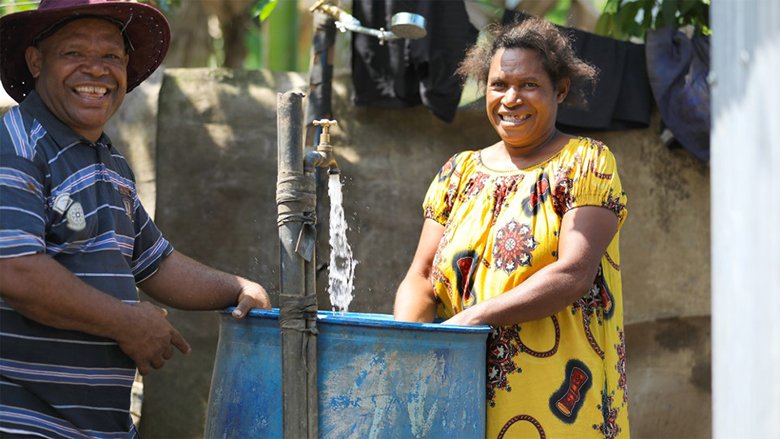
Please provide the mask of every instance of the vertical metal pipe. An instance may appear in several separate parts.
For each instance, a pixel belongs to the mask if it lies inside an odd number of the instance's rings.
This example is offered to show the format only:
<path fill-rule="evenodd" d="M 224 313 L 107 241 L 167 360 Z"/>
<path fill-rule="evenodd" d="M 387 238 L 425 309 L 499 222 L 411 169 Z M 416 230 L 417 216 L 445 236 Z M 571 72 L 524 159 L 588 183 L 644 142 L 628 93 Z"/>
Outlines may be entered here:
<path fill-rule="evenodd" d="M 332 88 L 334 65 L 336 30 L 335 21 L 331 16 L 318 11 L 314 13 L 314 31 L 310 58 L 309 79 L 309 91 L 307 95 L 307 101 L 305 117 L 306 128 L 305 139 L 305 146 L 316 148 L 321 130 L 319 126 L 313 124 L 313 120 L 332 119 Z M 317 167 L 314 177 L 316 184 L 316 214 L 317 218 L 316 231 L 318 235 L 326 236 L 330 220 L 328 215 L 329 203 L 327 196 L 328 173 Z M 311 273 L 312 294 L 316 294 L 317 267 L 328 266 L 328 254 L 323 249 L 324 261 L 320 261 L 314 258 L 307 269 L 307 273 Z M 321 244 L 327 249 L 327 240 Z"/>
<path fill-rule="evenodd" d="M 334 50 L 336 29 L 334 19 L 323 13 L 317 11 L 314 15 L 314 27 L 309 74 L 309 91 L 308 95 L 305 120 L 306 124 L 306 145 L 316 146 L 320 128 L 312 124 L 313 120 L 326 119 L 332 119 L 332 91 Z"/>
<path fill-rule="evenodd" d="M 309 438 L 313 439 L 317 437 L 316 331 L 316 320 L 308 323 L 301 308 L 305 307 L 307 293 L 305 261 L 297 249 L 303 234 L 305 212 L 298 212 L 282 221 L 284 206 L 280 208 L 279 232 L 280 246 L 280 316 L 282 355 L 283 429 L 284 438 L 291 439 Z M 289 192 L 296 190 L 307 176 L 304 175 L 304 159 L 302 143 L 302 105 L 303 93 L 288 92 L 278 95 L 277 105 L 278 153 L 278 187 L 282 187 L 282 181 L 294 180 L 294 185 Z M 278 189 L 277 200 L 289 197 L 288 193 Z"/>

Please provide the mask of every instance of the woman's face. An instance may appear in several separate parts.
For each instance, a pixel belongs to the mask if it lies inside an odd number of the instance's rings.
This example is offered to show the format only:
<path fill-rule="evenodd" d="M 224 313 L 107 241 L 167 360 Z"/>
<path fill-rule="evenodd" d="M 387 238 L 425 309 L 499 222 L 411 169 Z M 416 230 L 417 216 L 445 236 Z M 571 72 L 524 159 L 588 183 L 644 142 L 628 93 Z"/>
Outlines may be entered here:
<path fill-rule="evenodd" d="M 486 90 L 486 111 L 492 125 L 508 148 L 521 148 L 525 150 L 532 150 L 544 144 L 554 130 L 558 104 L 564 101 L 569 88 L 569 80 L 563 80 L 557 85 L 553 83 L 543 66 L 541 58 L 537 52 L 531 49 L 512 48 L 499 49 L 493 57 L 490 65 Z"/>

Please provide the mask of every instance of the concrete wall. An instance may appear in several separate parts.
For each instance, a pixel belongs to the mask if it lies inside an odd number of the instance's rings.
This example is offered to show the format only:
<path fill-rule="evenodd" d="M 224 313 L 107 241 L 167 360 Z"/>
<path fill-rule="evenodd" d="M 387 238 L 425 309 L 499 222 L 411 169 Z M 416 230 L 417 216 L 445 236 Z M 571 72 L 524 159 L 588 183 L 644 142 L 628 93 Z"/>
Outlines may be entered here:
<path fill-rule="evenodd" d="M 709 170 L 682 150 L 670 151 L 657 140 L 657 116 L 649 129 L 590 134 L 605 141 L 615 153 L 629 201 L 629 215 L 621 236 L 632 432 L 637 437 L 710 437 Z M 156 149 L 157 223 L 178 249 L 210 265 L 258 280 L 272 292 L 274 305 L 278 305 L 278 252 L 275 199 L 276 161 L 276 92 L 305 88 L 306 80 L 299 75 L 200 69 L 166 70 L 160 91 Z M 332 132 L 344 183 L 344 207 L 351 229 L 347 234 L 359 264 L 356 270 L 356 295 L 350 311 L 391 313 L 394 291 L 412 259 L 422 221 L 420 203 L 431 178 L 449 156 L 462 149 L 483 147 L 497 140 L 480 103 L 459 112 L 453 124 L 443 124 L 422 107 L 407 109 L 356 108 L 349 103 L 349 78 L 343 78 L 334 85 L 334 113 L 340 125 Z M 141 434 L 147 438 L 201 437 L 218 329 L 216 313 L 173 312 L 170 317 L 195 348 L 188 357 L 179 356 L 146 378 Z M 325 275 L 318 280 L 320 308 L 329 309 Z M 320 245 L 318 257 L 327 260 L 327 248 Z M 148 157 L 148 151 L 132 152 L 131 156 Z"/>

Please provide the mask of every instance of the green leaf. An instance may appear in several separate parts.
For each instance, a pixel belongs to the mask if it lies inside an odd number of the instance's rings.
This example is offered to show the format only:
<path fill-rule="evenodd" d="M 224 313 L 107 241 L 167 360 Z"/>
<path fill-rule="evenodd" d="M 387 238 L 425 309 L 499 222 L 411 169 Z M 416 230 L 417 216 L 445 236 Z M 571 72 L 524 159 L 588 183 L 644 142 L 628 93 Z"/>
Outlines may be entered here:
<path fill-rule="evenodd" d="M 679 0 L 663 0 L 661 7 L 661 14 L 656 17 L 656 28 L 659 28 L 676 24 L 676 19 L 677 5 L 679 4 Z"/>
<path fill-rule="evenodd" d="M 652 28 L 653 18 L 653 10 L 655 5 L 654 2 L 646 2 L 643 8 L 642 27 L 647 30 Z"/>
<path fill-rule="evenodd" d="M 700 3 L 700 0 L 681 0 L 680 7 L 679 9 L 682 14 L 685 14 L 696 6 Z"/>
<path fill-rule="evenodd" d="M 643 31 L 637 20 L 638 12 L 643 8 L 643 3 L 639 1 L 634 1 L 632 2 L 628 2 L 621 6 L 616 15 L 616 20 L 622 32 L 623 32 L 631 36 L 642 36 Z"/>
<path fill-rule="evenodd" d="M 607 0 L 603 9 L 602 14 L 612 14 L 616 13 L 619 9 L 621 2 L 621 0 Z"/>
<path fill-rule="evenodd" d="M 258 0 L 253 7 L 251 13 L 253 17 L 258 17 L 261 22 L 265 21 L 268 18 L 275 8 L 279 0 Z"/>
<path fill-rule="evenodd" d="M 602 13 L 599 17 L 596 23 L 594 30 L 596 34 L 603 35 L 610 35 L 610 22 L 612 19 L 612 15 L 607 13 Z"/>
<path fill-rule="evenodd" d="M 624 35 L 619 28 L 616 23 L 614 14 L 602 14 L 597 22 L 596 27 L 596 33 L 602 35 L 611 37 L 617 39 L 624 39 Z"/>

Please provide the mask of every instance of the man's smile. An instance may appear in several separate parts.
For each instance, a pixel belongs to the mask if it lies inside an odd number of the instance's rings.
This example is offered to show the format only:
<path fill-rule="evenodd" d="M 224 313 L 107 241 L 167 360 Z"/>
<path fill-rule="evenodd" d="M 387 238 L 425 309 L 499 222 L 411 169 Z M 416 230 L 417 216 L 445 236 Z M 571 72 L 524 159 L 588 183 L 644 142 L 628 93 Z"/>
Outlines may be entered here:
<path fill-rule="evenodd" d="M 77 86 L 73 89 L 79 96 L 92 99 L 98 99 L 108 94 L 108 88 L 100 86 Z"/>

